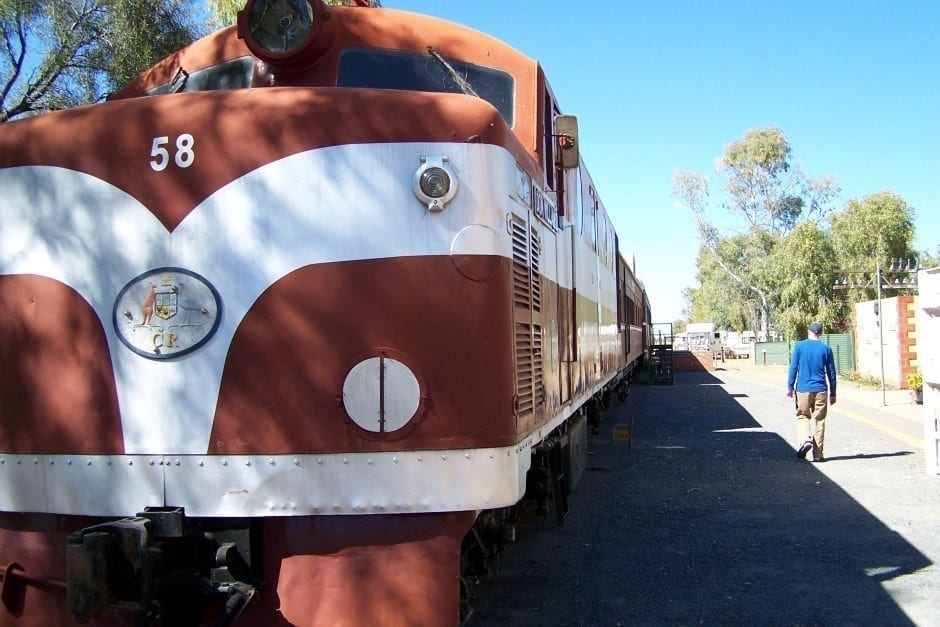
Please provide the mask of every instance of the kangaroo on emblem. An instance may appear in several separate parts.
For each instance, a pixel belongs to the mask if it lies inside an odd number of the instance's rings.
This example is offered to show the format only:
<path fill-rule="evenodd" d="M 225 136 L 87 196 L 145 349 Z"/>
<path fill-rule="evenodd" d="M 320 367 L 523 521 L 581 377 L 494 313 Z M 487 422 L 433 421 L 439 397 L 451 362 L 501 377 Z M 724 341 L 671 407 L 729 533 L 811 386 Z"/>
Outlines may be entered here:
<path fill-rule="evenodd" d="M 156 285 L 151 282 L 150 284 L 148 293 L 140 307 L 140 311 L 142 318 L 142 322 L 138 326 L 145 326 L 149 324 L 155 310 L 155 293 Z"/>

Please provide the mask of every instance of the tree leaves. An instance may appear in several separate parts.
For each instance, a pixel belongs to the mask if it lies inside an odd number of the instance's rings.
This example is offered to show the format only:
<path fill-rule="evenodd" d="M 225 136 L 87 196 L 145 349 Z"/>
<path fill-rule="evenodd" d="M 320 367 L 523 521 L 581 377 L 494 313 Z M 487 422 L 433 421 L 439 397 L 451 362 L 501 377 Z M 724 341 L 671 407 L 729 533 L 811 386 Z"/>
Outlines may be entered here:
<path fill-rule="evenodd" d="M 205 26 L 195 23 L 191 2 L 180 0 L 84 0 L 50 0 L 40 3 L 30 0 L 0 0 L 0 23 L 3 41 L 0 45 L 0 73 L 4 78 L 3 89 L 0 93 L 0 123 L 17 117 L 99 101 L 160 59 L 207 32 Z"/>
<path fill-rule="evenodd" d="M 868 195 L 858 200 L 850 200 L 841 214 L 834 215 L 831 220 L 832 232 L 841 266 L 846 269 L 861 265 L 872 266 L 872 260 L 880 260 L 884 268 L 890 263 L 889 259 L 913 256 L 912 243 L 915 234 L 913 209 L 899 196 L 886 190 Z"/>
<path fill-rule="evenodd" d="M 99 101 L 129 82 L 160 59 L 176 51 L 213 29 L 234 24 L 238 11 L 245 6 L 245 0 L 81 0 L 0 0 L 0 123 L 20 117 Z M 380 0 L 327 0 L 327 5 L 365 4 L 381 7 Z M 209 15 L 200 10 L 203 4 L 209 9 Z"/>
<path fill-rule="evenodd" d="M 826 329 L 836 329 L 841 326 L 843 315 L 839 300 L 835 295 L 835 253 L 829 235 L 814 222 L 804 221 L 795 227 L 774 251 L 772 263 L 777 274 L 778 291 L 776 325 L 787 337 L 801 337 L 812 320 L 821 321 Z"/>
<path fill-rule="evenodd" d="M 673 196 L 688 208 L 698 228 L 701 243 L 697 277 L 701 286 L 686 291 L 691 319 L 712 321 L 720 328 L 739 331 L 751 329 L 766 338 L 772 328 L 786 337 L 801 337 L 810 321 L 818 320 L 834 331 L 845 327 L 848 318 L 850 293 L 833 288 L 840 269 L 859 267 L 874 274 L 878 263 L 885 269 L 893 258 L 913 257 L 914 212 L 900 196 L 886 191 L 850 201 L 841 213 L 832 214 L 831 204 L 840 191 L 834 176 L 813 178 L 791 163 L 792 148 L 780 128 L 749 129 L 742 138 L 726 146 L 718 161 L 717 172 L 726 179 L 722 206 L 747 225 L 746 233 L 721 232 L 715 225 L 707 177 L 679 169 L 674 175 Z M 855 296 L 868 297 L 861 290 Z"/>

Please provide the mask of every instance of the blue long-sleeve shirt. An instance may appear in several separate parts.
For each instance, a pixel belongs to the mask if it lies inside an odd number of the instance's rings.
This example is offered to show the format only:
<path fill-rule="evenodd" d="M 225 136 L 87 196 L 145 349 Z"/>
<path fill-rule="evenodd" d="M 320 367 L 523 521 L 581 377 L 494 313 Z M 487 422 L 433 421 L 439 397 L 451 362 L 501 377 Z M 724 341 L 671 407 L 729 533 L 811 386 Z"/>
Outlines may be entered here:
<path fill-rule="evenodd" d="M 828 345 L 818 340 L 812 339 L 807 339 L 795 343 L 792 357 L 789 366 L 787 391 L 794 390 L 798 392 L 825 392 L 828 388 L 830 396 L 836 396 L 836 371 L 833 353 Z"/>

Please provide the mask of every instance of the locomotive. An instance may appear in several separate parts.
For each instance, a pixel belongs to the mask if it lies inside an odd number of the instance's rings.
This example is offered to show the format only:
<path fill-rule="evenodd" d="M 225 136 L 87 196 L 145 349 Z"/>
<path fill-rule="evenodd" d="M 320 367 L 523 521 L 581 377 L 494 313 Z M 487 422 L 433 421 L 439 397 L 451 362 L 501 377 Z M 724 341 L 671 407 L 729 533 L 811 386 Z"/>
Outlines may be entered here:
<path fill-rule="evenodd" d="M 533 492 L 563 516 L 567 497 L 586 465 L 587 439 L 599 411 L 644 362 L 650 306 L 581 156 L 576 117 L 563 114 L 540 65 L 497 39 L 444 20 L 377 7 L 328 7 L 319 0 L 250 0 L 234 25 L 201 39 L 154 65 L 104 102 L 0 125 L 0 565 L 0 625 L 192 625 L 455 624 L 461 619 L 461 563 L 476 524 L 505 525 L 508 511 Z"/>

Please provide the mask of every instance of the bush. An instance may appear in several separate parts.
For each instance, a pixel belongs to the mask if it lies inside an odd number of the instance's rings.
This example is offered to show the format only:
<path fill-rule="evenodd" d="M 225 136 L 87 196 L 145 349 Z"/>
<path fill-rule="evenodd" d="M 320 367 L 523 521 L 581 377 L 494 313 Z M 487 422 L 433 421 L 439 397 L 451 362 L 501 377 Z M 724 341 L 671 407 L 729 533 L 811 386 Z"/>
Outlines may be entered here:
<path fill-rule="evenodd" d="M 907 383 L 909 389 L 914 390 L 921 389 L 923 385 L 922 373 L 920 368 L 916 368 L 908 373 L 906 377 Z"/>

